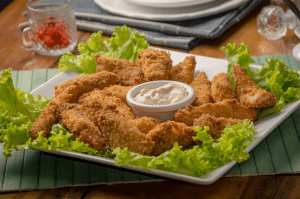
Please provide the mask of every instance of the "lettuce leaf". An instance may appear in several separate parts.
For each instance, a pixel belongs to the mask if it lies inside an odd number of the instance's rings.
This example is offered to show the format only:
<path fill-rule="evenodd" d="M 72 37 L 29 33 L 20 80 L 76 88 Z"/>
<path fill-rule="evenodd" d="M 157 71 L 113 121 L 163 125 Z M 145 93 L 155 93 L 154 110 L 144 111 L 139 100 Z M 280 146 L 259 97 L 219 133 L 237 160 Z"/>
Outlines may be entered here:
<path fill-rule="evenodd" d="M 146 35 L 143 33 L 140 34 L 135 30 L 131 33 L 129 28 L 125 25 L 121 28 L 117 26 L 114 30 L 115 31 L 110 38 L 106 38 L 103 42 L 102 40 L 103 36 L 101 31 L 92 34 L 85 45 L 83 42 L 78 44 L 78 50 L 80 53 L 80 55 L 75 55 L 69 52 L 62 56 L 59 61 L 59 72 L 68 71 L 75 71 L 79 73 L 90 74 L 96 72 L 96 65 L 94 56 L 96 53 L 102 55 L 108 56 L 114 58 L 131 61 L 137 59 L 138 54 L 148 47 L 150 45 L 145 41 Z"/>
<path fill-rule="evenodd" d="M 182 150 L 178 143 L 175 143 L 173 148 L 156 157 L 150 156 L 146 156 L 131 152 L 130 153 L 126 147 L 122 150 L 119 148 L 114 149 L 113 152 L 116 156 L 115 161 L 116 166 L 127 165 L 149 169 L 154 169 L 173 172 L 198 177 L 204 175 L 223 165 L 235 160 L 239 162 L 245 161 L 249 158 L 249 154 L 245 150 L 253 141 L 257 132 L 253 130 L 254 124 L 246 119 L 244 122 L 233 126 L 226 126 L 220 139 L 214 140 L 211 136 L 207 134 L 209 127 L 202 128 L 198 126 L 193 129 L 198 132 L 194 140 L 198 140 L 202 141 L 202 145 L 194 146 L 190 149 Z"/>
<path fill-rule="evenodd" d="M 4 142 L 3 146 L 4 150 L 4 155 L 10 156 L 12 150 L 14 149 L 19 150 L 21 145 L 25 144 L 29 138 L 30 133 L 29 130 L 33 123 L 34 119 L 38 117 L 42 111 L 50 101 L 51 99 L 42 98 L 39 94 L 36 98 L 28 92 L 24 92 L 19 89 L 14 87 L 11 74 L 11 68 L 1 72 L 0 77 L 0 91 L 1 95 L 0 104 L 0 139 Z"/>
<path fill-rule="evenodd" d="M 239 49 L 236 44 L 232 44 L 228 43 L 227 46 L 227 48 L 223 46 L 222 48 L 221 46 L 221 50 L 225 52 L 227 58 L 228 64 L 228 66 L 227 73 L 231 75 L 231 79 L 233 88 L 234 90 L 235 86 L 233 78 L 233 67 L 231 67 L 235 64 L 240 64 L 241 66 L 242 67 L 246 69 L 249 76 L 252 78 L 254 77 L 254 73 L 251 71 L 250 66 L 251 63 L 255 63 L 255 62 L 250 56 L 250 52 L 251 52 L 244 43 L 241 43 Z"/>
<path fill-rule="evenodd" d="M 33 141 L 30 138 L 23 147 L 26 148 L 42 149 L 46 151 L 61 150 L 87 154 L 105 157 L 108 158 L 113 158 L 114 156 L 108 146 L 107 147 L 106 151 L 102 152 L 103 151 L 98 151 L 88 146 L 90 145 L 82 142 L 77 138 L 74 141 L 72 138 L 73 134 L 66 130 L 63 126 L 59 124 L 56 124 L 52 126 L 52 129 L 50 133 L 52 135 L 48 138 L 44 138 L 42 135 L 42 132 L 38 133 L 39 135 L 37 139 Z"/>
<path fill-rule="evenodd" d="M 13 116 L 18 117 L 19 113 L 28 116 L 29 119 L 33 121 L 34 118 L 28 110 L 19 99 L 15 90 L 15 88 L 13 84 L 11 73 L 11 69 L 7 69 L 7 70 L 1 72 L 0 77 L 0 91 L 1 95 L 0 102 L 0 107 L 5 110 L 8 111 L 9 115 Z"/>
<path fill-rule="evenodd" d="M 112 158 L 114 156 L 108 146 L 106 151 L 100 152 L 89 147 L 89 145 L 79 141 L 78 139 L 71 139 L 72 133 L 69 132 L 59 124 L 52 126 L 51 136 L 48 138 L 44 138 L 41 131 L 39 137 L 33 141 L 29 137 L 31 133 L 29 130 L 32 125 L 35 118 L 39 117 L 42 111 L 52 99 L 45 98 L 39 95 L 35 97 L 28 92 L 24 92 L 19 89 L 14 87 L 11 75 L 11 69 L 8 69 L 0 73 L 0 91 L 1 95 L 0 104 L 0 138 L 3 142 L 4 155 L 8 157 L 11 155 L 12 150 L 18 150 L 22 148 L 27 149 L 31 148 L 38 149 L 42 149 L 46 151 L 59 150 L 63 150 L 89 154 Z"/>
<path fill-rule="evenodd" d="M 282 110 L 286 104 L 287 104 L 300 99 L 300 82 L 299 75 L 295 69 L 291 70 L 282 60 L 276 59 L 267 59 L 267 65 L 262 64 L 262 68 L 254 71 L 250 70 L 250 64 L 255 62 L 250 58 L 250 52 L 245 44 L 241 43 L 239 48 L 234 44 L 228 44 L 227 49 L 224 47 L 220 48 L 225 52 L 228 62 L 228 74 L 230 74 L 233 82 L 232 74 L 233 76 L 232 65 L 235 64 L 239 64 L 246 69 L 248 74 L 255 82 L 257 86 L 268 91 L 273 93 L 275 96 L 277 101 L 274 107 L 263 109 L 258 110 L 258 119 L 261 119 L 270 115 L 276 114 Z"/>

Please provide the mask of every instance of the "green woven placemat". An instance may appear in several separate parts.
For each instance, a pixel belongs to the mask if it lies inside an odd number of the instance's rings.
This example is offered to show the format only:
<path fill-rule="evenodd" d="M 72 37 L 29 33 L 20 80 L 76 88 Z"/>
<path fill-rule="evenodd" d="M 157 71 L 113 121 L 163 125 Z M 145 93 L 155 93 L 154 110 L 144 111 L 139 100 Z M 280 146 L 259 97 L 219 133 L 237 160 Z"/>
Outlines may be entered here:
<path fill-rule="evenodd" d="M 44 189 L 73 186 L 83 186 L 101 184 L 126 183 L 135 183 L 164 180 L 161 178 L 115 167 L 58 156 L 34 150 L 27 150 L 13 151 L 11 157 L 7 158 L 2 155 L 2 146 L 0 146 L 0 191 L 14 191 L 40 189 Z M 224 176 L 268 175 L 288 173 L 300 173 L 300 144 L 299 140 L 300 134 L 300 107 L 282 123 L 265 139 L 256 147 L 251 151 L 249 160 L 236 165 Z M 14 85 L 20 88 L 24 91 L 30 91 L 36 88 L 57 74 L 58 69 L 42 69 L 30 71 L 13 71 L 13 77 Z M 289 66 L 293 69 L 300 70 L 300 63 L 291 54 L 286 55 L 279 55 L 252 57 L 257 64 L 266 63 L 266 59 L 271 57 L 281 59 Z"/>

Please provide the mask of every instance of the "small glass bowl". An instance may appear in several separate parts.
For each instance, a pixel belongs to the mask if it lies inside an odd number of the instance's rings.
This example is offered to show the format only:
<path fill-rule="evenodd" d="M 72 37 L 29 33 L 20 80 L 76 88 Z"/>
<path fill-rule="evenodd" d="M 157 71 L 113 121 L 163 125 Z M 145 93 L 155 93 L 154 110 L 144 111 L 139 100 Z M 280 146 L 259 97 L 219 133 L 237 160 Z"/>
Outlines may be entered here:
<path fill-rule="evenodd" d="M 127 92 L 126 98 L 128 103 L 131 107 L 133 111 L 133 112 L 136 116 L 141 117 L 145 116 L 155 118 L 165 122 L 169 120 L 173 120 L 176 112 L 178 110 L 185 107 L 193 102 L 195 98 L 195 93 L 192 87 L 186 84 L 180 82 L 167 80 L 163 80 L 161 81 L 153 81 L 144 83 L 134 87 Z M 173 83 L 178 84 L 184 87 L 188 92 L 188 97 L 181 101 L 173 104 L 165 105 L 148 105 L 140 103 L 135 101 L 134 98 L 142 89 L 153 89 L 164 85 L 168 83 Z"/>

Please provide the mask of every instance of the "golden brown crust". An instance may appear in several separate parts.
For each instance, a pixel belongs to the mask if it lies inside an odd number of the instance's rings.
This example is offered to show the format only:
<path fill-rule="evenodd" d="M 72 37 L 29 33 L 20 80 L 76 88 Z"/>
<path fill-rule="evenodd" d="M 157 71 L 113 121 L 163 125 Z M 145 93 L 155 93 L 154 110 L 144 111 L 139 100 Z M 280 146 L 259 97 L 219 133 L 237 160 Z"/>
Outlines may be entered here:
<path fill-rule="evenodd" d="M 228 124 L 231 126 L 232 126 L 238 123 L 243 123 L 243 120 L 237 119 L 226 118 L 222 117 L 218 118 L 210 115 L 204 114 L 201 115 L 201 116 L 193 121 L 193 126 L 199 126 L 203 128 L 204 126 L 208 126 L 209 128 L 208 132 L 207 133 L 212 136 L 213 139 L 217 139 L 221 137 L 221 135 Z"/>
<path fill-rule="evenodd" d="M 56 98 L 64 92 L 70 86 L 77 86 L 77 93 L 73 93 L 76 94 L 75 101 L 71 102 L 75 104 L 77 99 L 83 94 L 94 90 L 95 88 L 102 89 L 108 86 L 113 85 L 117 83 L 117 78 L 116 74 L 110 72 L 104 71 L 102 72 L 96 73 L 79 77 L 74 77 L 76 78 L 67 81 L 58 86 L 56 86 L 55 91 L 55 98 Z"/>
<path fill-rule="evenodd" d="M 74 104 L 64 104 L 59 107 L 59 123 L 72 133 L 73 133 L 73 139 L 78 137 L 80 141 L 90 145 L 89 146 L 95 149 L 100 151 L 104 151 L 106 148 L 106 143 L 102 134 L 94 123 L 86 117 L 85 117 L 77 110 L 77 106 Z"/>
<path fill-rule="evenodd" d="M 211 95 L 211 83 L 204 72 L 200 72 L 195 78 L 190 85 L 194 90 L 195 92 L 195 99 L 192 104 L 194 106 L 199 106 L 208 103 L 212 102 Z"/>
<path fill-rule="evenodd" d="M 194 118 L 195 119 L 199 118 L 202 114 L 206 114 L 211 115 L 218 118 L 221 117 L 227 118 L 238 119 L 242 120 L 247 119 L 251 121 L 254 121 L 257 117 L 257 113 L 255 109 L 242 105 L 240 105 L 236 99 L 231 99 L 233 100 L 226 100 L 216 103 L 209 103 L 196 107 L 188 106 L 185 108 L 178 110 L 175 115 L 175 121 L 178 122 L 182 122 L 189 126 L 193 125 Z"/>
<path fill-rule="evenodd" d="M 161 50 L 157 50 L 149 48 L 141 52 L 138 56 L 138 62 L 141 67 L 144 74 L 145 78 L 146 81 L 165 80 L 169 80 L 170 73 L 172 66 L 172 61 L 166 51 Z"/>
<path fill-rule="evenodd" d="M 133 89 L 133 86 L 128 86 L 116 85 L 112 85 L 110 86 L 103 89 L 103 90 L 111 92 L 113 96 L 120 98 L 127 106 L 129 106 L 126 99 L 126 96 L 128 92 L 132 87 Z"/>
<path fill-rule="evenodd" d="M 246 69 L 242 68 L 239 64 L 235 64 L 234 66 L 233 64 L 233 76 L 235 84 L 235 91 L 238 99 L 240 103 L 246 106 L 256 108 L 265 108 L 274 106 L 276 102 L 276 98 L 273 93 L 269 92 L 258 87 L 252 79 L 248 75 Z"/>
<path fill-rule="evenodd" d="M 141 67 L 140 66 L 136 61 L 130 61 L 117 59 L 101 55 L 96 54 L 95 56 L 95 60 L 97 65 L 97 67 L 96 71 L 99 72 L 103 71 L 107 71 L 115 73 L 118 77 L 118 84 L 120 84 L 124 86 L 131 86 L 139 84 L 145 82 L 144 78 L 144 74 Z"/>
<path fill-rule="evenodd" d="M 196 64 L 195 56 L 189 56 L 185 58 L 184 61 L 172 67 L 170 75 L 170 80 L 182 82 L 188 84 L 192 83 L 192 82 L 194 78 L 194 72 Z"/>
<path fill-rule="evenodd" d="M 234 91 L 231 84 L 230 75 L 226 73 L 218 73 L 212 80 L 211 89 L 211 93 L 213 102 L 219 102 L 228 99 L 236 99 Z"/>
<path fill-rule="evenodd" d="M 43 137 L 49 138 L 48 137 L 50 136 L 50 132 L 53 125 L 57 123 L 58 123 L 58 119 L 56 118 L 57 106 L 58 106 L 54 100 L 52 100 L 47 104 L 46 108 L 43 109 L 39 118 L 36 118 L 34 123 L 32 127 L 28 130 L 31 132 L 32 132 L 30 136 L 32 140 L 34 140 L 38 138 L 38 133 L 42 131 L 43 131 Z"/>
<path fill-rule="evenodd" d="M 167 121 L 169 122 L 165 122 L 158 125 L 152 130 L 147 134 L 155 144 L 151 152 L 151 156 L 156 156 L 161 154 L 164 152 L 173 148 L 175 142 L 177 142 L 179 146 L 185 147 L 190 146 L 195 144 L 193 140 L 191 135 L 185 133 L 189 127 L 182 123 L 178 123 L 174 121 Z"/>

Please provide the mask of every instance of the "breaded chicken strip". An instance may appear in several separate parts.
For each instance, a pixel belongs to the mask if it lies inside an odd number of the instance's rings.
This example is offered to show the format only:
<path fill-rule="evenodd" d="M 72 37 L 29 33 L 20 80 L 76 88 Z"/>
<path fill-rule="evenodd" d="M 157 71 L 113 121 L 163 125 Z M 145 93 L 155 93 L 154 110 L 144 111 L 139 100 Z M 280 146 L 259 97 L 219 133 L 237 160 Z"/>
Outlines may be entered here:
<path fill-rule="evenodd" d="M 104 71 L 104 72 L 92 74 L 72 79 L 65 82 L 55 88 L 55 97 L 46 107 L 42 112 L 40 116 L 35 121 L 33 125 L 29 130 L 32 134 L 30 136 L 33 141 L 38 137 L 38 132 L 43 131 L 43 137 L 50 137 L 50 132 L 52 125 L 56 124 L 58 121 L 56 117 L 56 110 L 59 105 L 66 103 L 77 103 L 78 99 L 82 94 L 93 90 L 97 88 L 101 89 L 110 85 L 116 84 L 117 80 L 117 76 L 113 73 L 108 72 Z"/>
<path fill-rule="evenodd" d="M 98 123 L 98 112 L 103 108 L 103 104 L 99 101 L 101 100 L 93 100 L 80 104 L 75 108 L 82 114 L 80 115 L 82 115 L 86 118 L 93 122 L 97 127 Z"/>
<path fill-rule="evenodd" d="M 129 106 L 126 99 L 126 96 L 128 92 L 132 87 L 133 89 L 133 86 L 126 86 L 116 85 L 112 85 L 110 86 L 103 89 L 103 90 L 111 92 L 113 96 L 115 96 L 119 98 L 128 106 Z"/>
<path fill-rule="evenodd" d="M 152 130 L 147 134 L 155 144 L 150 155 L 155 156 L 162 154 L 164 152 L 173 148 L 175 142 L 177 142 L 179 146 L 185 147 L 194 145 L 195 143 L 192 138 L 191 134 L 195 133 L 194 132 L 190 132 L 194 130 L 190 127 L 189 127 L 182 123 L 178 123 L 173 121 L 167 121 L 169 122 L 165 122 L 158 125 Z"/>
<path fill-rule="evenodd" d="M 101 104 L 101 110 L 106 108 L 110 109 L 110 108 L 114 110 L 114 112 L 125 118 L 130 119 L 136 118 L 135 117 L 131 109 L 119 98 L 114 96 L 108 91 L 95 89 L 94 91 L 82 95 L 78 101 L 78 103 L 82 105 L 83 106 L 82 111 L 84 111 L 84 104 L 87 104 L 96 101 L 100 104 Z"/>
<path fill-rule="evenodd" d="M 139 84 L 144 82 L 144 75 L 142 69 L 139 64 L 135 61 L 130 61 L 117 59 L 101 55 L 96 54 L 95 56 L 95 60 L 97 65 L 97 67 L 96 71 L 99 72 L 103 71 L 107 71 L 115 73 L 118 77 L 118 83 L 125 86 L 130 86 Z"/>
<path fill-rule="evenodd" d="M 82 115 L 77 109 L 77 106 L 74 104 L 67 104 L 67 103 L 60 106 L 58 111 L 59 123 L 72 133 L 73 133 L 73 139 L 75 138 L 79 138 L 79 140 L 87 144 L 91 147 L 99 151 L 104 151 L 106 148 L 106 143 L 102 134 L 94 123 L 87 118 Z"/>
<path fill-rule="evenodd" d="M 42 131 L 43 131 L 43 137 L 49 137 L 51 129 L 54 124 L 58 123 L 58 119 L 56 118 L 56 114 L 58 106 L 62 104 L 67 103 L 73 102 L 79 100 L 77 99 L 78 91 L 78 87 L 75 85 L 70 85 L 70 86 L 66 88 L 63 92 L 52 100 L 42 111 L 41 115 L 37 118 L 35 120 L 32 127 L 28 131 L 32 132 L 30 136 L 32 140 L 34 140 L 38 138 L 38 133 Z"/>
<path fill-rule="evenodd" d="M 128 122 L 128 119 L 121 115 L 116 111 L 116 107 L 111 106 L 106 108 L 101 111 L 98 117 L 98 124 L 103 134 L 111 149 L 119 148 L 123 149 L 127 147 L 129 151 L 137 153 L 144 155 L 150 155 L 151 152 L 155 143 L 150 139 L 150 137 L 145 134 L 136 126 L 132 125 L 132 123 Z"/>
<path fill-rule="evenodd" d="M 195 56 L 189 56 L 185 58 L 184 61 L 172 67 L 170 76 L 170 80 L 182 82 L 188 84 L 192 83 L 192 82 L 194 78 L 194 71 L 196 64 Z"/>
<path fill-rule="evenodd" d="M 30 136 L 32 140 L 34 140 L 38 138 L 38 132 L 44 131 L 43 132 L 43 137 L 49 137 L 52 126 L 53 125 L 57 123 L 58 123 L 58 119 L 56 117 L 57 107 L 58 107 L 56 102 L 54 101 L 56 100 L 51 100 L 47 105 L 42 111 L 40 116 L 35 121 L 33 125 L 29 130 L 29 131 L 33 133 Z"/>
<path fill-rule="evenodd" d="M 193 125 L 194 118 L 195 119 L 199 118 L 202 114 L 206 114 L 211 115 L 218 118 L 222 117 L 227 118 L 238 119 L 242 120 L 247 119 L 251 121 L 254 121 L 257 117 L 257 113 L 255 109 L 256 108 L 250 108 L 246 106 L 242 105 L 240 105 L 236 99 L 232 99 L 230 100 L 226 100 L 216 103 L 209 103 L 196 107 L 194 107 L 190 105 L 185 108 L 178 110 L 175 114 L 175 121 L 178 122 L 182 122 L 189 126 Z"/>
<path fill-rule="evenodd" d="M 230 78 L 230 75 L 226 73 L 218 73 L 212 80 L 211 89 L 211 93 L 213 101 L 214 102 L 219 102 L 228 99 L 236 99 L 235 94 L 233 90 Z"/>
<path fill-rule="evenodd" d="M 209 128 L 208 132 L 207 133 L 212 136 L 213 139 L 217 139 L 220 138 L 223 131 L 228 124 L 231 126 L 232 126 L 238 123 L 243 123 L 243 120 L 235 119 L 230 119 L 222 117 L 218 118 L 210 115 L 204 114 L 203 113 L 200 117 L 194 120 L 193 124 L 194 128 L 195 126 L 199 126 L 203 128 L 204 126 L 208 126 Z"/>
<path fill-rule="evenodd" d="M 145 134 L 145 135 L 149 133 L 149 131 L 153 129 L 158 125 L 162 123 L 164 123 L 163 122 L 157 119 L 149 117 L 141 117 L 133 120 L 129 120 L 127 121 L 128 123 L 129 124 L 136 127 L 140 130 L 141 133 Z"/>
<path fill-rule="evenodd" d="M 212 102 L 211 95 L 211 83 L 204 72 L 200 72 L 195 78 L 191 84 L 189 85 L 194 89 L 195 93 L 195 99 L 192 104 L 192 105 L 197 106 Z"/>
<path fill-rule="evenodd" d="M 149 48 L 147 48 L 138 55 L 138 62 L 141 67 L 144 74 L 145 78 L 146 81 L 165 80 L 169 79 L 170 73 L 172 66 L 172 61 L 166 51 L 161 50 L 157 50 Z"/>
<path fill-rule="evenodd" d="M 74 78 L 63 83 L 58 86 L 55 87 L 55 98 L 62 94 L 69 86 L 77 86 L 77 93 L 74 93 L 75 97 L 74 95 L 75 101 L 72 103 L 76 103 L 79 97 L 83 94 L 94 90 L 95 88 L 102 89 L 108 86 L 113 85 L 117 83 L 117 75 L 113 73 L 105 71 L 97 73 L 96 73 L 83 76 Z"/>
<path fill-rule="evenodd" d="M 276 102 L 276 98 L 273 93 L 267 91 L 258 87 L 254 82 L 248 75 L 246 69 L 242 68 L 239 64 L 234 64 L 233 67 L 233 76 L 235 84 L 235 91 L 238 99 L 240 103 L 244 105 L 249 107 L 260 108 L 265 108 L 269 107 L 274 106 Z"/>

